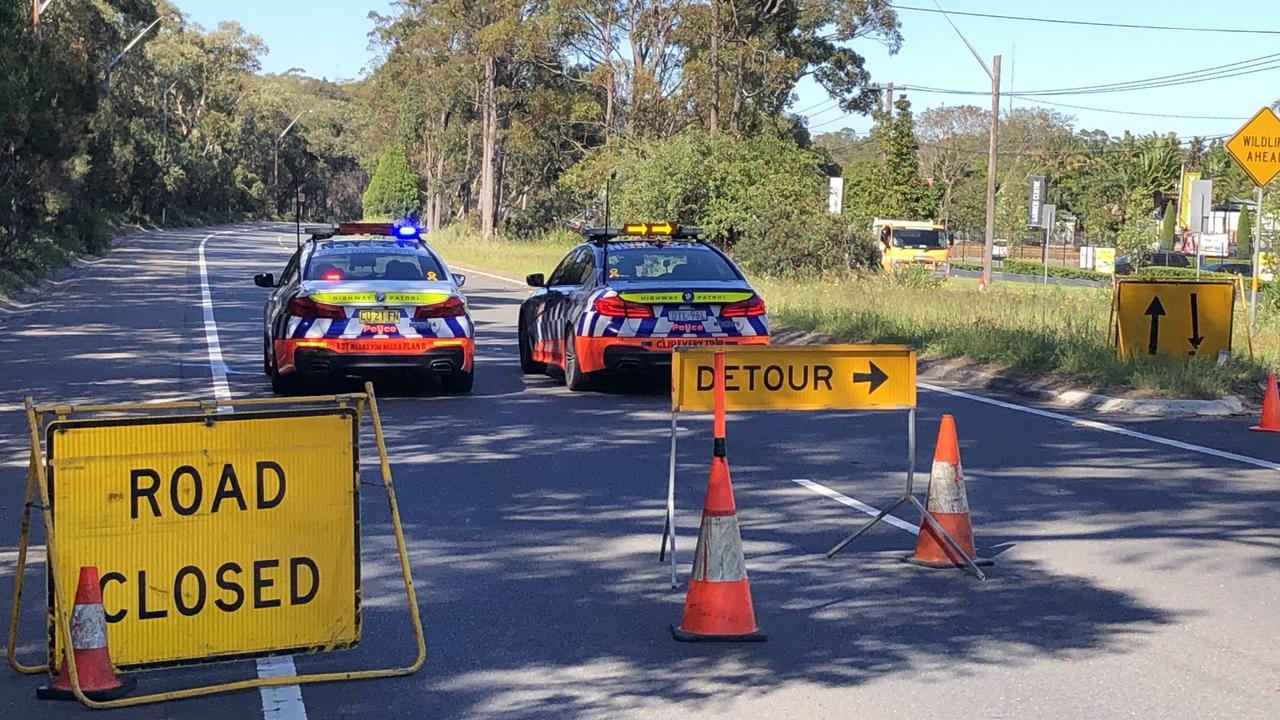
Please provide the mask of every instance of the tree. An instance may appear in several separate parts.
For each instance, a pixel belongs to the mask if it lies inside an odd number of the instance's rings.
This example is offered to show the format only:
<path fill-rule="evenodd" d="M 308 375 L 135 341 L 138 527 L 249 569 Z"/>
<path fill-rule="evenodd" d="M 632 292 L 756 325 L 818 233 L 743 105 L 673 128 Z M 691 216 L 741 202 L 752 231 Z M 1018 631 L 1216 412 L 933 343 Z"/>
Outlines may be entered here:
<path fill-rule="evenodd" d="M 1247 206 L 1241 208 L 1236 233 L 1236 257 L 1242 259 L 1247 259 L 1252 257 L 1252 220 L 1249 208 Z"/>
<path fill-rule="evenodd" d="M 1159 246 L 1161 250 L 1168 251 L 1172 251 L 1174 246 L 1174 240 L 1176 227 L 1176 217 L 1175 204 L 1171 201 L 1164 206 L 1159 235 Z"/>
<path fill-rule="evenodd" d="M 409 165 L 403 145 L 393 144 L 385 149 L 379 159 L 377 167 L 363 196 L 364 217 L 372 219 L 400 219 L 417 216 L 420 208 L 417 176 Z"/>
<path fill-rule="evenodd" d="M 930 219 L 937 210 L 934 193 L 921 178 L 918 152 L 919 144 L 915 134 L 915 126 L 910 103 L 904 96 L 894 103 L 894 113 L 881 113 L 871 133 L 872 140 L 880 156 L 882 166 L 877 200 L 874 204 L 878 215 L 897 218 L 914 219 Z"/>

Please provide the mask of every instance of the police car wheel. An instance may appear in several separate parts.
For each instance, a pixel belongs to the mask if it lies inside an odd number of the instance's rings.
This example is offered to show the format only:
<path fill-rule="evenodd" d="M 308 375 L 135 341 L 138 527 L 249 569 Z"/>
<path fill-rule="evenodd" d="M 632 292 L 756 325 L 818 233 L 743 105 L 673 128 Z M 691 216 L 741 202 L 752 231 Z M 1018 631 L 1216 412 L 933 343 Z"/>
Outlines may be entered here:
<path fill-rule="evenodd" d="M 264 374 L 270 377 L 273 371 L 271 353 L 271 344 L 268 337 L 264 336 L 263 361 L 263 368 Z"/>
<path fill-rule="evenodd" d="M 306 388 L 302 378 L 297 373 L 283 374 L 280 373 L 273 362 L 270 373 L 271 385 L 273 393 L 279 395 L 294 395 L 299 394 Z"/>
<path fill-rule="evenodd" d="M 441 386 L 444 391 L 453 394 L 464 394 L 472 391 L 474 384 L 474 372 L 455 372 L 443 376 L 441 379 Z"/>
<path fill-rule="evenodd" d="M 534 361 L 532 357 L 532 350 L 529 336 L 527 331 L 523 325 L 518 326 L 518 345 L 520 357 L 520 363 L 521 369 L 524 374 L 540 374 L 545 373 L 546 367 L 544 363 Z"/>
<path fill-rule="evenodd" d="M 587 374 L 581 371 L 577 358 L 575 336 L 572 327 L 566 329 L 566 337 L 564 349 L 564 378 L 566 387 L 571 391 L 582 391 L 590 389 L 590 379 Z"/>

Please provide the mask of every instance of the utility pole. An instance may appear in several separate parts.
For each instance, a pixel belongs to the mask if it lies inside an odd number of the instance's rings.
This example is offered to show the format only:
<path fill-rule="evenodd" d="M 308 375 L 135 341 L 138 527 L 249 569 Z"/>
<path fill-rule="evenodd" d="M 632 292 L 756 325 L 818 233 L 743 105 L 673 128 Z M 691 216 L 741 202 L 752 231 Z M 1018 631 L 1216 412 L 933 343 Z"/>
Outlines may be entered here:
<path fill-rule="evenodd" d="M 992 84 L 992 107 L 990 123 L 985 229 L 982 278 L 980 284 L 980 289 L 985 289 L 990 285 L 992 278 L 994 237 L 995 229 L 996 173 L 997 175 L 999 122 L 1001 55 L 995 55 L 990 72 Z"/>
<path fill-rule="evenodd" d="M 273 191 L 272 206 L 271 210 L 273 215 L 278 212 L 279 152 L 281 144 L 284 139 L 297 123 L 300 118 L 311 110 L 304 110 L 299 112 L 280 134 L 277 138 L 274 144 L 273 177 Z"/>
<path fill-rule="evenodd" d="M 160 16 L 140 32 L 116 55 L 106 64 L 104 72 L 103 89 L 105 95 L 109 94 L 110 90 L 110 81 L 112 69 L 128 53 L 153 29 L 159 25 L 165 18 L 165 16 Z"/>

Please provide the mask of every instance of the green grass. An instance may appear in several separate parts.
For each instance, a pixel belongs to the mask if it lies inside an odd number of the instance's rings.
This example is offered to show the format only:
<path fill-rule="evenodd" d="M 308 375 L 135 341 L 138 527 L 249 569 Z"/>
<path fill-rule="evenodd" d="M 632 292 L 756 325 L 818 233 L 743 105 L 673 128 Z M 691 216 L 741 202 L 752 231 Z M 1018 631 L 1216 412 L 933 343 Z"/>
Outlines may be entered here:
<path fill-rule="evenodd" d="M 1235 357 L 1225 364 L 1117 360 L 1107 340 L 1111 289 L 1004 282 L 985 293 L 976 293 L 976 280 L 957 277 L 942 287 L 911 288 L 883 276 L 853 276 L 800 282 L 755 277 L 752 281 L 766 300 L 775 328 L 823 333 L 844 341 L 905 343 L 916 348 L 925 356 L 962 358 L 1009 368 L 1030 375 L 1049 376 L 1101 391 L 1134 391 L 1148 395 L 1191 398 L 1216 398 L 1232 392 L 1258 396 L 1257 384 L 1270 366 L 1280 365 L 1280 318 L 1268 317 L 1254 339 L 1255 360 L 1248 359 L 1247 317 L 1241 310 L 1236 317 Z M 454 229 L 432 234 L 428 240 L 449 261 L 519 277 L 534 272 L 549 273 L 577 239 L 572 234 L 558 233 L 536 242 L 503 241 L 482 242 L 471 231 Z"/>

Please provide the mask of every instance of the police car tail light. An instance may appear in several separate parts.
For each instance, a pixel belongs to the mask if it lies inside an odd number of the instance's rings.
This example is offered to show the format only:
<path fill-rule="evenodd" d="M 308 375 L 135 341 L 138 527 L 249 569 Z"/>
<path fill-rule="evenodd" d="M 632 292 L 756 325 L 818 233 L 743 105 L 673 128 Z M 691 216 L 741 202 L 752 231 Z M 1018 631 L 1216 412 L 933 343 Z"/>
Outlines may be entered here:
<path fill-rule="evenodd" d="M 346 319 L 345 310 L 340 306 L 323 303 L 318 303 L 307 297 L 295 297 L 288 303 L 289 314 L 296 317 L 324 319 Z"/>
<path fill-rule="evenodd" d="M 414 315 L 414 319 L 425 319 L 465 316 L 466 307 L 460 297 L 452 296 L 445 301 L 429 305 L 418 306 Z"/>
<path fill-rule="evenodd" d="M 754 295 L 748 300 L 727 304 L 722 307 L 720 313 L 720 317 L 743 317 L 760 316 L 766 314 L 766 308 L 762 299 L 758 295 Z"/>
<path fill-rule="evenodd" d="M 594 309 L 598 314 L 608 317 L 639 318 L 646 318 L 653 317 L 653 310 L 648 304 L 629 302 L 616 295 L 598 297 L 594 303 Z"/>

